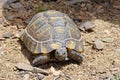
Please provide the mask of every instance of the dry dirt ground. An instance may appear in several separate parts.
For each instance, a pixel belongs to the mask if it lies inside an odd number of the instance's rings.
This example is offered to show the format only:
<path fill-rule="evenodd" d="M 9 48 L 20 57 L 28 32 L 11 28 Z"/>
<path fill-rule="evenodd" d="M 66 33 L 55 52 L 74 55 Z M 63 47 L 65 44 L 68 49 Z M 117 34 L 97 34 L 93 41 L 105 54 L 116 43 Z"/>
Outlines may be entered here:
<path fill-rule="evenodd" d="M 78 26 L 80 24 L 79 19 L 83 21 L 89 20 L 93 20 L 96 26 L 95 27 L 92 32 L 84 32 L 80 31 L 84 39 L 83 44 L 84 42 L 84 47 L 85 49 L 83 53 L 84 58 L 83 62 L 79 65 L 77 64 L 73 61 L 64 62 L 60 63 L 50 63 L 43 65 L 38 66 L 47 70 L 48 69 L 52 66 L 56 69 L 61 71 L 65 74 L 71 77 L 71 80 L 120 80 L 120 1 L 116 0 L 116 2 L 114 2 L 113 7 L 108 10 L 103 10 L 103 6 L 96 4 L 99 6 L 95 8 L 95 10 L 89 11 L 87 11 L 86 8 L 79 8 L 81 7 L 77 4 L 72 6 L 60 6 L 64 4 L 63 3 L 59 3 L 59 5 L 57 5 L 53 3 L 43 3 L 51 6 L 50 7 L 49 9 L 53 9 L 61 11 L 67 13 L 72 19 L 76 19 L 77 18 L 76 22 Z M 35 13 L 32 13 L 24 19 L 20 17 L 14 18 L 16 17 L 9 17 L 12 16 L 17 15 L 16 10 L 14 11 L 9 11 L 14 9 L 5 5 L 8 8 L 4 8 L 5 12 L 3 14 L 6 20 L 1 22 L 0 25 L 0 80 L 25 80 L 24 78 L 26 73 L 23 75 L 21 71 L 17 70 L 15 66 L 16 64 L 21 62 L 22 63 L 30 64 L 30 60 L 29 56 L 30 56 L 29 52 L 21 41 L 16 36 L 22 32 L 23 31 L 23 27 L 19 27 L 19 30 L 18 27 L 18 22 L 26 21 L 26 23 L 20 26 L 26 25 L 28 20 L 36 13 L 34 8 L 38 8 L 37 3 L 35 7 L 32 6 L 33 12 Z M 93 44 L 95 40 L 101 40 L 104 44 L 105 45 L 103 49 L 104 50 L 99 50 L 93 49 Z M 2 35 L 9 33 L 7 34 L 14 34 L 8 38 L 2 39 Z M 29 80 L 39 80 L 34 76 L 29 76 Z M 23 0 L 18 1 L 18 3 L 20 3 L 24 6 L 22 1 L 25 1 Z M 30 3 L 35 4 L 31 2 L 33 1 L 36 3 L 34 0 L 29 0 Z M 25 13 L 29 11 L 31 9 L 26 9 L 27 11 Z M 24 15 L 24 12 L 20 15 L 18 16 Z M 25 0 L 26 4 L 25 6 L 27 5 L 27 1 Z M 27 17 L 31 16 L 29 19 Z M 6 15 L 8 16 L 6 18 L 5 14 Z M 66 79 L 61 79 L 64 80 L 68 80 Z M 96 9 L 98 9 L 97 13 Z M 9 10 L 5 10 L 8 9 L 9 7 Z M 36 10 L 38 11 L 42 10 L 40 9 L 41 10 Z M 17 20 L 16 21 L 16 22 L 13 21 Z M 23 79 L 20 78 L 23 77 Z M 7 3 L 10 4 L 12 3 Z M 77 9 L 79 10 L 75 10 L 76 9 Z M 9 13 L 12 12 L 14 13 Z"/>

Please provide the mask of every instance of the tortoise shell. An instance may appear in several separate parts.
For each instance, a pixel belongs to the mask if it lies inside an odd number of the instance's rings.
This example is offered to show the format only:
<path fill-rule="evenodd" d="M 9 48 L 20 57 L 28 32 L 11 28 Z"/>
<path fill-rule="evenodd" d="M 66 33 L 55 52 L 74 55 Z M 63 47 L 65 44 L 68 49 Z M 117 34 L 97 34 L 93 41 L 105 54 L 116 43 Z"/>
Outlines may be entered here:
<path fill-rule="evenodd" d="M 49 10 L 48 11 L 42 12 L 35 15 L 29 23 L 28 25 L 23 32 L 20 38 L 28 49 L 30 51 L 34 54 L 44 53 L 48 53 L 52 51 L 60 48 L 61 47 L 65 47 L 69 49 L 73 49 L 79 52 L 83 51 L 82 41 L 80 32 L 78 28 L 74 22 L 64 13 L 58 12 L 60 11 Z"/>

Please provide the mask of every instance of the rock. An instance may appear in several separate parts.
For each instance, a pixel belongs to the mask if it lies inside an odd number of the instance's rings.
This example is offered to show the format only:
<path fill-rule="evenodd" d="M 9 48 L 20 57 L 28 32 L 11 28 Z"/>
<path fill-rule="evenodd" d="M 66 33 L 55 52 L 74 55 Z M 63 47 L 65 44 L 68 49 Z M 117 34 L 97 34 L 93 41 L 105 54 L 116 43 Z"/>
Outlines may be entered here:
<path fill-rule="evenodd" d="M 4 53 L 6 49 L 6 45 L 5 44 L 1 46 L 0 47 L 0 54 L 4 54 Z"/>
<path fill-rule="evenodd" d="M 49 71 L 52 75 L 57 76 L 61 75 L 62 72 L 60 71 L 56 71 L 54 67 L 51 67 Z"/>
<path fill-rule="evenodd" d="M 118 48 L 116 49 L 115 50 L 116 53 L 120 53 L 120 49 Z"/>
<path fill-rule="evenodd" d="M 0 37 L 0 41 L 5 40 L 5 39 L 6 38 Z"/>
<path fill-rule="evenodd" d="M 1 9 L 0 7 L 0 18 L 3 17 L 3 12 L 2 14 L 3 10 L 2 7 Z"/>
<path fill-rule="evenodd" d="M 32 71 L 33 69 L 33 67 L 24 63 L 19 63 L 14 66 L 20 70 Z"/>
<path fill-rule="evenodd" d="M 105 29 L 104 32 L 108 35 L 110 35 L 110 31 Z"/>
<path fill-rule="evenodd" d="M 51 73 L 50 72 L 46 70 L 40 68 L 34 67 L 34 70 L 31 72 L 39 73 L 47 75 Z"/>
<path fill-rule="evenodd" d="M 0 19 L 0 24 L 2 24 L 3 23 L 3 19 L 1 17 Z"/>
<path fill-rule="evenodd" d="M 45 77 L 45 75 L 38 73 L 37 76 L 38 79 L 41 80 Z"/>
<path fill-rule="evenodd" d="M 7 0 L 0 0 L 0 7 L 1 9 Z"/>
<path fill-rule="evenodd" d="M 19 3 L 12 3 L 9 5 L 13 8 L 22 8 L 24 7 L 20 4 L 22 3 L 17 2 Z"/>
<path fill-rule="evenodd" d="M 11 5 L 5 4 L 3 8 L 9 10 L 13 9 L 9 6 Z"/>
<path fill-rule="evenodd" d="M 0 36 L 0 41 L 2 40 L 6 40 L 5 39 L 1 34 Z"/>
<path fill-rule="evenodd" d="M 100 50 L 102 50 L 104 47 L 104 43 L 103 42 L 99 40 L 95 40 L 94 44 L 94 48 Z"/>
<path fill-rule="evenodd" d="M 48 75 L 50 76 L 45 76 L 43 80 L 54 80 L 54 76 L 52 75 Z"/>
<path fill-rule="evenodd" d="M 5 18 L 8 20 L 13 21 L 15 17 L 15 15 L 9 15 L 5 14 Z"/>
<path fill-rule="evenodd" d="M 13 38 L 20 38 L 20 34 L 16 33 L 16 35 L 15 33 Z"/>
<path fill-rule="evenodd" d="M 95 23 L 94 23 L 91 21 L 85 21 L 87 22 L 82 22 L 80 26 L 79 25 L 79 29 L 83 31 L 87 31 L 91 30 L 95 27 Z"/>
<path fill-rule="evenodd" d="M 30 65 L 28 65 L 24 63 L 19 63 L 14 66 L 20 70 L 22 70 L 29 71 L 35 73 L 39 73 L 47 75 L 49 74 L 49 71 L 35 67 L 33 67 Z"/>
<path fill-rule="evenodd" d="M 66 2 L 71 5 L 74 4 L 84 2 L 90 1 L 88 0 L 71 0 Z"/>
<path fill-rule="evenodd" d="M 24 80 L 31 80 L 28 78 L 30 78 L 29 74 L 25 74 L 24 76 Z"/>
<path fill-rule="evenodd" d="M 10 3 L 8 4 L 18 2 L 18 0 L 7 0 L 7 3 Z"/>
<path fill-rule="evenodd" d="M 92 4 L 88 3 L 87 5 L 86 3 L 87 10 L 90 12 L 94 11 L 92 9 Z"/>
<path fill-rule="evenodd" d="M 120 61 L 116 59 L 117 60 L 115 60 L 112 62 L 113 68 L 116 68 L 120 69 Z"/>
<path fill-rule="evenodd" d="M 5 34 L 1 37 L 5 38 L 9 38 L 13 36 L 14 34 L 11 32 L 9 32 Z"/>
<path fill-rule="evenodd" d="M 20 23 L 17 23 L 17 27 L 18 29 L 22 29 L 25 28 L 25 27 L 22 22 L 18 22 Z"/>
<path fill-rule="evenodd" d="M 102 41 L 108 43 L 112 43 L 114 41 L 113 38 L 107 37 L 106 38 L 102 38 Z"/>
<path fill-rule="evenodd" d="M 4 54 L 4 51 L 1 45 L 0 47 L 0 54 Z"/>

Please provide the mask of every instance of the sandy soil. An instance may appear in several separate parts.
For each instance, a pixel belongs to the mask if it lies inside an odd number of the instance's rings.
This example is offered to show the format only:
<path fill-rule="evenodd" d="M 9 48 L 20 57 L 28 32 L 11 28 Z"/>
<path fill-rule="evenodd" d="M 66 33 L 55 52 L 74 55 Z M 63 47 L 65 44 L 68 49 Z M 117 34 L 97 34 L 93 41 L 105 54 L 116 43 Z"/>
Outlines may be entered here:
<path fill-rule="evenodd" d="M 120 2 L 116 0 L 117 1 L 113 4 L 113 8 L 109 8 L 109 10 L 105 11 L 104 12 L 103 7 L 99 10 L 100 12 L 95 13 L 94 11 L 90 12 L 86 10 L 74 10 L 74 7 L 78 7 L 80 5 L 79 4 L 73 7 L 67 5 L 67 6 L 62 7 L 63 3 L 61 3 L 57 6 L 49 3 L 43 3 L 51 6 L 50 7 L 49 9 L 53 9 L 61 11 L 66 13 L 73 19 L 79 18 L 83 21 L 89 20 L 93 20 L 93 21 L 95 24 L 96 25 L 92 32 L 83 32 L 81 31 L 84 41 L 83 40 L 85 51 L 81 54 L 83 54 L 84 58 L 83 62 L 79 65 L 74 62 L 75 61 L 70 61 L 62 63 L 50 63 L 43 65 L 38 66 L 47 70 L 48 69 L 49 69 L 52 65 L 55 69 L 60 70 L 67 75 L 71 77 L 71 80 L 120 80 L 120 33 L 119 35 L 120 29 L 120 5 L 119 7 Z M 5 17 L 6 20 L 1 23 L 0 26 L 0 39 L 2 35 L 8 33 L 12 33 L 13 35 L 12 37 L 3 39 L 4 40 L 0 40 L 0 80 L 19 80 L 22 72 L 16 69 L 15 65 L 18 63 L 22 62 L 23 63 L 30 64 L 31 58 L 29 52 L 21 41 L 15 36 L 23 31 L 23 27 L 19 29 L 18 28 L 16 24 L 17 22 L 22 21 L 26 22 L 24 21 L 30 20 L 30 18 L 36 13 L 31 13 L 31 16 L 28 20 L 28 18 L 30 15 L 25 18 L 26 19 L 21 18 L 17 21 L 14 24 L 14 22 L 16 19 L 16 18 L 13 20 L 10 20 Z M 99 50 L 93 49 L 93 44 L 95 40 L 99 40 L 103 41 L 104 45 L 105 45 L 103 49 L 104 50 Z M 34 76 L 30 76 L 29 80 L 39 80 Z M 77 25 L 78 25 L 81 23 L 78 21 L 76 21 Z M 12 15 L 14 15 L 10 13 L 6 16 Z M 6 12 L 5 11 L 4 16 L 8 13 Z M 33 11 L 35 11 L 34 8 L 37 8 L 35 7 L 31 9 L 33 9 Z M 10 12 L 11 9 L 7 11 Z M 64 79 L 62 80 L 66 80 L 68 79 Z M 28 2 L 33 1 L 31 0 Z M 23 24 L 26 25 L 27 23 Z M 97 9 L 99 9 L 98 6 Z M 16 12 L 14 11 L 13 11 L 14 13 Z M 23 74 L 22 77 L 24 77 Z"/>

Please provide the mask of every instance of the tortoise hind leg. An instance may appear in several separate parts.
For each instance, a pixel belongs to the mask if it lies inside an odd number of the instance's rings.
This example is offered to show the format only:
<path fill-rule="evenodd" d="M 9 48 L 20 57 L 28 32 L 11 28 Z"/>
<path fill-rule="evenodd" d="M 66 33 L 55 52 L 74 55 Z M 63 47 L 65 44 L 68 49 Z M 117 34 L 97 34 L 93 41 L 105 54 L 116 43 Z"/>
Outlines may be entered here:
<path fill-rule="evenodd" d="M 36 66 L 40 64 L 44 64 L 48 62 L 50 59 L 50 55 L 44 54 L 39 54 L 41 55 L 37 55 L 34 59 L 32 63 L 33 66 Z"/>
<path fill-rule="evenodd" d="M 76 61 L 80 64 L 83 60 L 83 56 L 81 55 L 82 54 L 74 50 L 70 50 L 68 53 L 69 58 L 70 58 Z"/>

